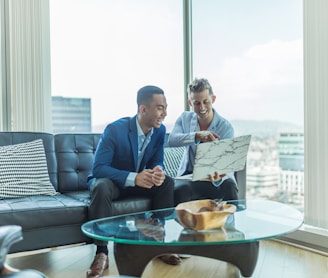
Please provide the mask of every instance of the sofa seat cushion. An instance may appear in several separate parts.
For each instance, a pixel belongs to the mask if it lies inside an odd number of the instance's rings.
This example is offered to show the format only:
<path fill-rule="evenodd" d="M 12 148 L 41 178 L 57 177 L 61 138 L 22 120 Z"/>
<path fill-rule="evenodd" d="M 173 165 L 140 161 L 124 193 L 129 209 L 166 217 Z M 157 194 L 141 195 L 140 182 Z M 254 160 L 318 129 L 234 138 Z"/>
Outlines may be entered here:
<path fill-rule="evenodd" d="M 134 212 L 139 212 L 149 210 L 151 209 L 151 201 L 149 198 L 145 197 L 127 197 L 127 198 L 116 200 L 113 203 L 113 215 L 117 215 L 126 214 Z M 77 191 L 73 192 L 68 192 L 63 194 L 66 195 L 79 201 L 85 203 L 88 207 L 90 203 L 90 196 L 89 191 Z"/>
<path fill-rule="evenodd" d="M 0 225 L 21 225 L 24 230 L 28 230 L 46 227 L 71 225 L 74 224 L 81 224 L 87 221 L 87 206 L 85 203 L 71 197 L 62 194 L 54 196 L 34 196 L 22 198 L 0 200 Z"/>

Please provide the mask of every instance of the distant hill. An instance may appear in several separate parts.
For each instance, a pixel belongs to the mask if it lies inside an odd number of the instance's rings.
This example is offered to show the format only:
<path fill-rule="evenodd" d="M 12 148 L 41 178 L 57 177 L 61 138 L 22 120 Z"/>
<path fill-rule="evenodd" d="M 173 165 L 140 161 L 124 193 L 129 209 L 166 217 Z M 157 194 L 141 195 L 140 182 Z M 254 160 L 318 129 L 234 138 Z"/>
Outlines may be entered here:
<path fill-rule="evenodd" d="M 246 134 L 251 134 L 260 138 L 275 137 L 281 132 L 304 132 L 304 128 L 302 126 L 291 123 L 278 121 L 274 121 L 266 120 L 262 121 L 250 120 L 230 120 L 235 129 L 235 136 Z"/>

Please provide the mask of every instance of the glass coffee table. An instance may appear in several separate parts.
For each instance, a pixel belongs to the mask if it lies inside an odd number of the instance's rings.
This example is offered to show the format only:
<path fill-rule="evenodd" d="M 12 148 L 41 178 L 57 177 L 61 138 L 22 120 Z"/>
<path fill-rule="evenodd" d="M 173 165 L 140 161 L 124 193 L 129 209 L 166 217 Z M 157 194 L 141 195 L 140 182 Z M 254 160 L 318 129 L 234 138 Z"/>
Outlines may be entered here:
<path fill-rule="evenodd" d="M 167 253 L 188 254 L 212 258 L 231 263 L 236 266 L 244 277 L 250 277 L 255 269 L 258 257 L 260 240 L 278 237 L 296 231 L 303 223 L 303 216 L 301 212 L 287 205 L 273 201 L 263 200 L 240 200 L 228 202 L 237 205 L 237 211 L 228 217 L 225 226 L 219 229 L 196 231 L 183 228 L 178 219 L 174 208 L 141 212 L 104 218 L 88 222 L 82 225 L 82 230 L 85 235 L 95 239 L 114 242 L 114 254 L 118 270 L 121 275 L 140 276 L 148 263 L 155 257 Z"/>

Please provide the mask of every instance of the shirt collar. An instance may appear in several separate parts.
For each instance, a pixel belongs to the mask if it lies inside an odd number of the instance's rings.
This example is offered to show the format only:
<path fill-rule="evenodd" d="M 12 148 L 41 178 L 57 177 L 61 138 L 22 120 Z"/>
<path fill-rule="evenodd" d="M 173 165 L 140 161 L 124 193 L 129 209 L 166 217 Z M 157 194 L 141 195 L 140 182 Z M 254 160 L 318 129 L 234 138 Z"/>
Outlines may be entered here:
<path fill-rule="evenodd" d="M 151 129 L 146 135 L 144 134 L 140 125 L 137 116 L 136 118 L 136 122 L 138 137 L 143 137 L 143 138 L 147 136 L 149 136 L 150 137 L 153 133 L 153 128 L 151 128 Z"/>

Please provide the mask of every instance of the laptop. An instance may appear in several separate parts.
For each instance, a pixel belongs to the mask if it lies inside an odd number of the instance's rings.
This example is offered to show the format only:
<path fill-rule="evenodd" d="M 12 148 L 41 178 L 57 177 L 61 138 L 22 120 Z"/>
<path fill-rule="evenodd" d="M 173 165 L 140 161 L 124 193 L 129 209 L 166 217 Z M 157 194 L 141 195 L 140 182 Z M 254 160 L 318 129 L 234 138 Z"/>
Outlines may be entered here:
<path fill-rule="evenodd" d="M 213 175 L 216 170 L 219 174 L 223 174 L 231 172 L 235 172 L 244 169 L 246 164 L 248 151 L 251 138 L 251 135 L 244 135 L 236 137 L 198 144 L 196 147 L 196 153 L 194 166 L 193 173 L 188 175 L 177 177 L 174 179 L 181 180 L 189 180 L 194 181 L 208 179 L 208 175 Z"/>

